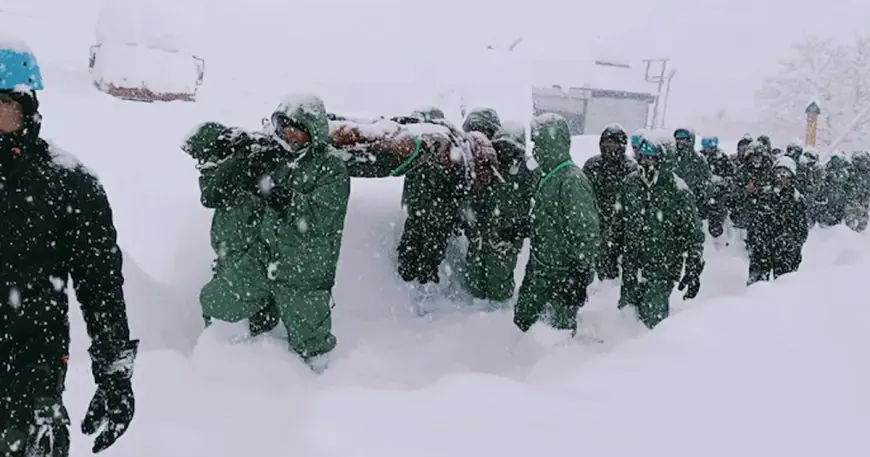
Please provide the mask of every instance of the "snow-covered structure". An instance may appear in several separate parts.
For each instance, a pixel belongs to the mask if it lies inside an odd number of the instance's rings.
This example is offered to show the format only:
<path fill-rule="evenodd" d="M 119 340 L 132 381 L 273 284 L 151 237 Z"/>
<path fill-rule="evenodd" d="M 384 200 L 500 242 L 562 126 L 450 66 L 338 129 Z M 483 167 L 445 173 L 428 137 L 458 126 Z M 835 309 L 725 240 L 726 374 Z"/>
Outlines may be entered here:
<path fill-rule="evenodd" d="M 189 52 L 185 44 L 183 33 L 187 28 L 182 22 L 186 15 L 176 7 L 181 3 L 168 0 L 109 0 L 101 11 L 97 22 L 96 45 L 91 47 L 89 67 L 95 85 L 99 90 L 120 98 L 147 102 L 180 100 L 194 101 L 197 88 L 202 82 L 204 74 L 204 60 Z"/>
<path fill-rule="evenodd" d="M 656 96 L 649 92 L 655 87 L 645 80 L 644 67 L 640 65 L 631 66 L 625 63 L 599 59 L 590 59 L 586 61 L 560 62 L 536 61 L 531 65 L 533 88 L 534 113 L 553 112 L 566 116 L 574 135 L 589 134 L 598 134 L 609 124 L 618 123 L 630 132 L 646 127 Z"/>

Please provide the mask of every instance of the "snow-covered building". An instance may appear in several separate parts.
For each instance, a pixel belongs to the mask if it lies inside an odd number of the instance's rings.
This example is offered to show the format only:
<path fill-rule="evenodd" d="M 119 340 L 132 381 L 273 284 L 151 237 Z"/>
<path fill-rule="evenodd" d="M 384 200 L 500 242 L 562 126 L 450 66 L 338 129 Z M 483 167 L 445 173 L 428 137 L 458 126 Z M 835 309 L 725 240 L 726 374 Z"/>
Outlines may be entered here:
<path fill-rule="evenodd" d="M 91 47 L 89 67 L 95 86 L 100 90 L 114 96 L 125 99 L 150 102 L 179 100 L 194 101 L 197 89 L 202 82 L 204 74 L 204 61 L 189 51 L 183 36 L 187 29 L 185 21 L 187 14 L 174 6 L 181 2 L 144 0 L 109 0 L 98 16 L 95 45 Z"/>
<path fill-rule="evenodd" d="M 567 118 L 573 135 L 598 134 L 609 124 L 617 123 L 626 128 L 629 133 L 647 126 L 652 107 L 657 97 L 649 92 L 656 87 L 645 80 L 645 66 L 610 62 L 598 60 L 592 60 L 587 62 L 536 62 L 532 65 L 533 81 L 532 97 L 535 114 L 554 112 Z"/>

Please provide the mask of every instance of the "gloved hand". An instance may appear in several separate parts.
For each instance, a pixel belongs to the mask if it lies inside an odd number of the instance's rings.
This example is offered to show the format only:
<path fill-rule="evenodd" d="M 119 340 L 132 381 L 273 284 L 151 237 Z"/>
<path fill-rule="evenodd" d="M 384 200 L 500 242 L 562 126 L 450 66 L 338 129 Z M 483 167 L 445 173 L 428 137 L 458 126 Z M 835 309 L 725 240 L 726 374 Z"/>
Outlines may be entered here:
<path fill-rule="evenodd" d="M 89 406 L 81 425 L 83 434 L 90 436 L 96 434 L 92 452 L 99 453 L 112 445 L 125 433 L 133 418 L 135 409 L 135 401 L 131 383 L 131 378 L 139 340 L 131 340 L 122 350 L 112 351 L 100 351 L 92 347 L 89 351 L 91 355 L 94 376 L 97 384 L 97 390 Z"/>
<path fill-rule="evenodd" d="M 592 282 L 594 275 L 593 271 L 588 268 L 578 267 L 574 269 L 565 285 L 566 298 L 569 305 L 579 308 L 584 306 L 588 298 L 587 289 Z"/>
<path fill-rule="evenodd" d="M 694 299 L 699 292 L 700 286 L 700 280 L 698 276 L 694 274 L 687 271 L 684 275 L 680 282 L 678 286 L 678 290 L 681 291 L 687 289 L 683 297 L 684 300 Z"/>
<path fill-rule="evenodd" d="M 286 211 L 293 204 L 296 197 L 303 195 L 290 187 L 284 186 L 274 186 L 268 193 L 266 199 L 268 204 L 276 211 Z"/>
<path fill-rule="evenodd" d="M 724 229 L 723 224 L 719 223 L 712 223 L 707 226 L 709 227 L 708 228 L 709 232 L 712 237 L 717 238 L 720 236 L 724 233 Z"/>

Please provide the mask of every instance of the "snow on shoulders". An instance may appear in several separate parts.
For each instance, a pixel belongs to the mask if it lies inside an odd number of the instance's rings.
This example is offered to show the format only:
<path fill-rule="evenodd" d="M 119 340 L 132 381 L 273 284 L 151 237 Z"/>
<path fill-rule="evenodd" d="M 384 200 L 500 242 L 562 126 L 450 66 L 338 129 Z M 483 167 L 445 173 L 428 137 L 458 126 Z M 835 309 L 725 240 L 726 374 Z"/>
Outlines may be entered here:
<path fill-rule="evenodd" d="M 691 192 L 691 190 L 687 183 L 679 176 L 676 174 L 672 172 L 677 188 L 682 191 L 686 191 Z"/>
<path fill-rule="evenodd" d="M 405 129 L 413 135 L 418 136 L 428 134 L 438 133 L 450 136 L 451 132 L 448 127 L 442 125 L 427 123 L 419 123 L 417 124 L 410 124 L 404 125 Z"/>
<path fill-rule="evenodd" d="M 22 39 L 8 35 L 0 33 L 0 49 L 7 50 L 19 53 L 25 53 L 33 55 L 32 49 L 27 42 Z"/>
<path fill-rule="evenodd" d="M 525 134 L 525 126 L 520 122 L 512 121 L 508 120 L 502 122 L 501 129 L 513 136 L 520 136 Z"/>
<path fill-rule="evenodd" d="M 53 164 L 61 168 L 73 171 L 82 171 L 96 178 L 97 177 L 95 173 L 84 165 L 77 157 L 65 150 L 57 146 L 51 142 L 47 142 L 48 146 L 48 151 Z"/>
<path fill-rule="evenodd" d="M 330 133 L 333 133 L 340 129 L 349 128 L 357 131 L 366 138 L 371 139 L 383 138 L 397 132 L 401 128 L 398 123 L 385 119 L 378 119 L 370 122 L 354 121 L 350 120 L 330 121 L 329 126 Z"/>
<path fill-rule="evenodd" d="M 293 93 L 285 96 L 279 105 L 277 110 L 283 112 L 288 113 L 298 108 L 301 108 L 306 110 L 319 109 L 324 106 L 323 100 L 319 97 L 315 95 L 307 93 Z"/>
<path fill-rule="evenodd" d="M 673 133 L 665 129 L 657 128 L 659 129 L 652 129 L 643 131 L 643 137 L 648 140 L 662 146 L 673 144 L 675 141 L 673 137 Z"/>
<path fill-rule="evenodd" d="M 622 125 L 616 122 L 614 122 L 605 126 L 605 131 L 617 131 L 626 132 L 626 131 L 622 126 Z"/>

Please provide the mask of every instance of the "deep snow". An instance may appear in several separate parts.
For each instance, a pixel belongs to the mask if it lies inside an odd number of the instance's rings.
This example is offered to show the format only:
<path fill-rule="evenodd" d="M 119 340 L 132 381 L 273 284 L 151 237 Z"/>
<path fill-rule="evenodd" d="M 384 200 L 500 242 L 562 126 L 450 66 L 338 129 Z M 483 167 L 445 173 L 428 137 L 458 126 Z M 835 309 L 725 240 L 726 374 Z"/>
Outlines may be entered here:
<path fill-rule="evenodd" d="M 870 419 L 869 311 L 862 285 L 870 263 L 869 240 L 842 227 L 812 232 L 801 272 L 776 282 L 745 288 L 746 261 L 738 246 L 707 245 L 707 265 L 698 299 L 687 303 L 674 294 L 675 315 L 651 333 L 616 308 L 617 288 L 612 284 L 593 283 L 591 301 L 582 311 L 583 329 L 578 342 L 563 345 L 543 329 L 522 337 L 512 325 L 510 311 L 490 313 L 446 309 L 426 320 L 412 314 L 408 294 L 394 274 L 394 248 L 401 230 L 400 179 L 354 181 L 336 288 L 335 330 L 340 342 L 332 368 L 318 379 L 285 350 L 279 337 L 269 336 L 234 345 L 244 326 L 217 324 L 203 335 L 195 296 L 209 273 L 208 212 L 199 206 L 194 164 L 177 148 L 184 135 L 201 120 L 217 120 L 255 129 L 281 97 L 277 84 L 249 82 L 230 92 L 236 73 L 222 80 L 221 66 L 207 71 L 206 80 L 222 90 L 203 90 L 197 103 L 143 104 L 117 101 L 94 90 L 87 73 L 87 46 L 92 45 L 96 8 L 89 4 L 71 6 L 53 0 L 4 5 L 0 26 L 29 40 L 41 59 L 48 88 L 41 96 L 45 135 L 75 154 L 102 178 L 114 207 L 120 242 L 126 255 L 127 298 L 133 332 L 144 341 L 134 380 L 138 414 L 128 434 L 105 455 L 146 456 L 176 455 L 435 456 L 522 456 L 577 452 L 600 456 L 741 457 L 760 456 L 866 456 L 870 449 L 861 432 Z M 87 340 L 79 314 L 73 309 L 73 347 L 66 399 L 74 418 L 82 416 L 93 389 L 86 352 Z M 384 102 L 367 108 L 388 111 L 431 103 L 429 95 L 395 101 L 415 91 L 366 97 Z M 597 150 L 595 137 L 575 138 L 573 154 L 579 162 Z M 73 456 L 89 455 L 89 442 L 74 428 Z M 45 29 L 62 30 L 65 40 L 48 39 Z M 285 72 L 306 76 L 288 64 Z"/>

